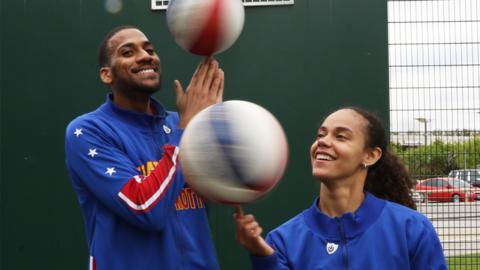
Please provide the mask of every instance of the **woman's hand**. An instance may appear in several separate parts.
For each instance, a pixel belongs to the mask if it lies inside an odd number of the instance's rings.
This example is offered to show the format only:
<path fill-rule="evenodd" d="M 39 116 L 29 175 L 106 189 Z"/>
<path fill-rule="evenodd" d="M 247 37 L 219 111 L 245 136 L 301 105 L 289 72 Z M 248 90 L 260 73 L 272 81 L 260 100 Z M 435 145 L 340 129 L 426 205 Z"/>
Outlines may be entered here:
<path fill-rule="evenodd" d="M 274 253 L 274 249 L 265 241 L 261 235 L 263 231 L 258 222 L 256 221 L 254 216 L 250 214 L 244 216 L 242 207 L 240 205 L 236 205 L 235 208 L 234 218 L 236 225 L 236 237 L 240 244 L 246 249 L 253 255 L 258 256 L 269 256 Z"/>

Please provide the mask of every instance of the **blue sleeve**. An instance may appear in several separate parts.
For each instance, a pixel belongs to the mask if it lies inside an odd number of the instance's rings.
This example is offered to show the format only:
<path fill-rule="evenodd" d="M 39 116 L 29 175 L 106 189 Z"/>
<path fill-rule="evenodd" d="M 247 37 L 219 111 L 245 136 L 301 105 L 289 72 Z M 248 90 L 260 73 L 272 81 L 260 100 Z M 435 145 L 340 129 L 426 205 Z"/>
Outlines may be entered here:
<path fill-rule="evenodd" d="M 253 269 L 256 270 L 291 270 L 288 263 L 286 256 L 284 254 L 284 249 L 282 244 L 275 242 L 270 232 L 266 237 L 266 241 L 276 252 L 270 256 L 256 256 L 252 255 L 250 256 Z"/>
<path fill-rule="evenodd" d="M 75 121 L 68 126 L 65 143 L 66 161 L 67 168 L 72 180 L 81 204 L 93 201 L 100 203 L 131 224 L 146 230 L 162 230 L 166 222 L 168 213 L 172 211 L 179 192 L 184 187 L 184 182 L 180 175 L 177 157 L 178 151 L 178 144 L 183 130 L 176 130 L 170 145 L 164 146 L 164 154 L 153 171 L 146 177 L 142 176 L 136 166 L 119 145 L 106 135 L 104 131 L 94 123 L 86 121 Z"/>
<path fill-rule="evenodd" d="M 411 269 L 416 270 L 448 270 L 446 263 L 442 247 L 436 231 L 430 221 L 426 217 L 420 224 L 413 222 L 407 224 L 407 234 L 408 239 L 412 239 L 409 244 L 410 259 Z"/>

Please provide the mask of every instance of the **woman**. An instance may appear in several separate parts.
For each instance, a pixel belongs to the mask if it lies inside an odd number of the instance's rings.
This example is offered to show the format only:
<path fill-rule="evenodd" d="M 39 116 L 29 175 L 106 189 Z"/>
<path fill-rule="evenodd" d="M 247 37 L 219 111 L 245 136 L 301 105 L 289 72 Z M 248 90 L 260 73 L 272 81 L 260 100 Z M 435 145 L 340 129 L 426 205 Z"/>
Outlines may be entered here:
<path fill-rule="evenodd" d="M 310 153 L 313 176 L 321 183 L 319 196 L 314 202 L 312 206 L 269 233 L 264 241 L 261 235 L 262 229 L 251 214 L 244 216 L 241 208 L 237 207 L 234 217 L 237 227 L 237 239 L 251 254 L 253 268 L 260 270 L 280 269 L 284 270 L 291 269 L 307 270 L 312 269 L 406 270 L 411 269 L 447 269 L 440 242 L 432 225 L 426 217 L 414 210 L 415 204 L 410 195 L 410 189 L 413 184 L 405 168 L 387 148 L 388 142 L 386 133 L 380 122 L 373 114 L 358 108 L 345 108 L 334 112 L 325 119 L 318 131 L 317 137 L 311 147 Z"/>

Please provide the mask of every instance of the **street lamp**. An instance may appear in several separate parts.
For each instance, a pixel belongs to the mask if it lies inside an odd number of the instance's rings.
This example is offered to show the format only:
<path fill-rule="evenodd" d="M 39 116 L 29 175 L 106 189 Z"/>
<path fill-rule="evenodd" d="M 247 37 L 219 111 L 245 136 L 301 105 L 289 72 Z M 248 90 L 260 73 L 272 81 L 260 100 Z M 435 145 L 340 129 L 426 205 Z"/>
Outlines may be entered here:
<path fill-rule="evenodd" d="M 424 144 L 426 147 L 427 143 L 427 123 L 428 123 L 430 119 L 425 118 L 421 117 L 416 118 L 414 119 L 417 120 L 419 122 L 424 124 Z"/>

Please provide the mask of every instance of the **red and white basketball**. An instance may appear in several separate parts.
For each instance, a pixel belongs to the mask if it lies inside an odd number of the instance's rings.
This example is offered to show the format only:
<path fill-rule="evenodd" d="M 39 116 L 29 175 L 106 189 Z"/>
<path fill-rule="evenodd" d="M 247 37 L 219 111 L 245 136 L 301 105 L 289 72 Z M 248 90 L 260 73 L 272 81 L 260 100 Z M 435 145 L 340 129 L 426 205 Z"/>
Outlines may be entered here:
<path fill-rule="evenodd" d="M 232 46 L 239 36 L 243 28 L 245 13 L 243 4 L 241 0 L 170 0 L 167 10 L 167 22 L 169 30 L 178 45 L 185 50 L 194 54 L 207 56 L 223 52 Z"/>
<path fill-rule="evenodd" d="M 235 100 L 213 105 L 198 113 L 190 122 L 184 131 L 180 144 L 180 150 L 179 154 L 182 172 L 188 184 L 198 193 L 213 201 L 230 204 L 251 202 L 270 191 L 276 185 L 283 175 L 287 164 L 288 146 L 285 134 L 280 124 L 272 114 L 262 107 L 251 102 Z"/>

